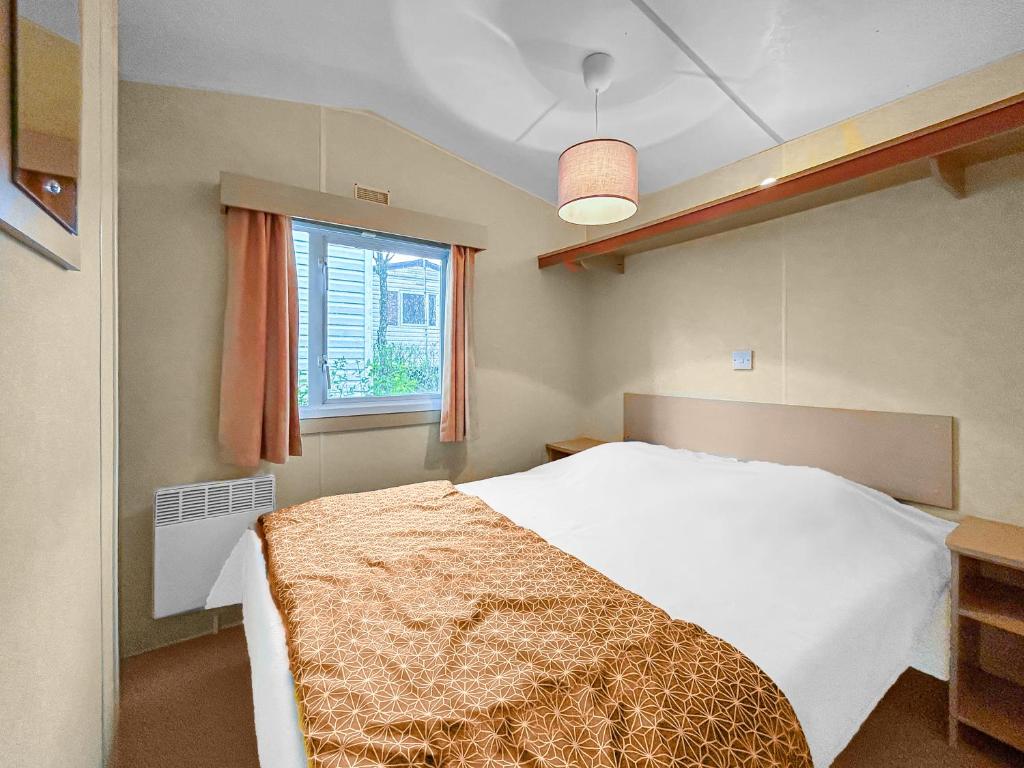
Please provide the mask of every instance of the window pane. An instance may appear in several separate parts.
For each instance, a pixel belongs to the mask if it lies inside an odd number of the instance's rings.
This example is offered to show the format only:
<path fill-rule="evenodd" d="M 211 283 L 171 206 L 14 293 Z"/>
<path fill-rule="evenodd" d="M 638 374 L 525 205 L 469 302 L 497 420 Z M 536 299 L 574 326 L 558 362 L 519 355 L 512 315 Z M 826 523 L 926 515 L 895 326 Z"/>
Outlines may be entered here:
<path fill-rule="evenodd" d="M 329 406 L 339 401 L 423 394 L 440 394 L 442 339 L 439 331 L 444 268 L 450 249 L 435 244 L 364 231 L 297 221 L 293 232 L 299 293 L 299 396 L 301 407 Z M 326 363 L 323 374 L 316 364 L 322 354 Z M 325 259 L 325 270 L 311 263 L 320 258 Z"/>
<path fill-rule="evenodd" d="M 422 251 L 406 254 L 397 250 L 369 252 L 374 264 L 373 270 L 376 280 L 374 295 L 378 300 L 384 290 L 386 307 L 384 311 L 387 322 L 384 326 L 375 328 L 367 377 L 368 395 L 382 396 L 418 393 L 440 393 L 441 340 L 438 331 L 424 325 L 426 296 L 433 295 L 436 301 L 441 289 L 442 260 L 448 253 L 438 248 L 438 258 L 422 257 Z M 374 307 L 375 316 L 379 318 L 382 308 Z"/>
<path fill-rule="evenodd" d="M 293 239 L 296 263 L 299 306 L 298 397 L 300 407 L 304 407 L 309 405 L 309 270 L 309 233 L 301 231 L 293 230 Z"/>
<path fill-rule="evenodd" d="M 425 320 L 424 304 L 425 294 L 402 293 L 402 321 L 404 324 L 423 325 Z"/>
<path fill-rule="evenodd" d="M 326 345 L 330 371 L 329 398 L 356 397 L 366 394 L 362 373 L 366 365 L 368 298 L 366 290 L 368 281 L 366 255 L 364 250 L 345 245 L 328 242 L 326 250 L 327 266 Z"/>

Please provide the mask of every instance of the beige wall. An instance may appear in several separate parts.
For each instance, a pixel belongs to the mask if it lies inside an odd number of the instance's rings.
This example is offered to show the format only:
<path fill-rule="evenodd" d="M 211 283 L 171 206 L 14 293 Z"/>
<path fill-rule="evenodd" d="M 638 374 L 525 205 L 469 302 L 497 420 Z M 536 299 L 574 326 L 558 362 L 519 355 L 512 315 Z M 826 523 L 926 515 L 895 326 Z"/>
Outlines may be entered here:
<path fill-rule="evenodd" d="M 15 766 L 100 766 L 109 740 L 115 703 L 116 641 L 114 622 L 115 334 L 114 175 L 115 171 L 116 5 L 112 0 L 82 0 L 84 59 L 82 180 L 79 199 L 82 271 L 68 273 L 5 235 L 0 236 L 0 384 L 5 403 L 0 413 L 0 583 L 0 724 L 0 763 Z"/>
<path fill-rule="evenodd" d="M 590 274 L 588 327 L 589 428 L 602 437 L 621 435 L 622 391 L 691 395 L 798 404 L 946 414 L 957 417 L 960 454 L 960 511 L 1024 524 L 1024 477 L 1019 469 L 1024 450 L 1024 195 L 1024 155 L 1019 154 L 968 169 L 969 197 L 958 201 L 929 178 L 783 218 L 628 259 L 625 275 Z M 732 372 L 730 352 L 753 347 L 756 367 L 752 372 Z"/>
<path fill-rule="evenodd" d="M 122 653 L 128 654 L 211 630 L 213 618 L 206 611 L 155 621 L 151 617 L 152 490 L 164 485 L 236 476 L 243 473 L 218 461 L 216 441 L 222 318 L 225 287 L 223 219 L 218 207 L 217 175 L 224 170 L 351 196 L 353 183 L 391 190 L 392 205 L 488 225 L 491 247 L 477 259 L 475 437 L 464 446 L 441 446 L 435 425 L 304 437 L 304 456 L 277 468 L 279 504 L 293 503 L 322 495 L 438 478 L 467 479 L 524 469 L 543 460 L 544 441 L 575 435 L 583 419 L 581 340 L 586 286 L 563 270 L 536 270 L 535 254 L 582 238 L 582 231 L 560 222 L 550 206 L 374 116 L 290 103 L 122 82 L 120 275 L 121 389 L 120 538 Z"/>

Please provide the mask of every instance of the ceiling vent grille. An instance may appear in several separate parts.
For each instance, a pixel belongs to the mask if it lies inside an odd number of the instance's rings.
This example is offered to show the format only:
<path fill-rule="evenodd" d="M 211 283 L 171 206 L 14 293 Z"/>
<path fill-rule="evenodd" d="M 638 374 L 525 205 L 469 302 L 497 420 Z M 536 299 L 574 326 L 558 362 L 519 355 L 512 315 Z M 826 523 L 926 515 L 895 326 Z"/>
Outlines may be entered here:
<path fill-rule="evenodd" d="M 356 199 L 362 200 L 385 205 L 389 205 L 389 191 L 370 188 L 356 184 L 354 187 L 354 195 Z"/>
<path fill-rule="evenodd" d="M 260 513 L 273 511 L 275 504 L 275 477 L 268 474 L 238 480 L 222 481 L 176 486 L 158 489 L 155 494 L 154 509 L 155 525 L 159 527 L 216 517 L 252 512 Z"/>

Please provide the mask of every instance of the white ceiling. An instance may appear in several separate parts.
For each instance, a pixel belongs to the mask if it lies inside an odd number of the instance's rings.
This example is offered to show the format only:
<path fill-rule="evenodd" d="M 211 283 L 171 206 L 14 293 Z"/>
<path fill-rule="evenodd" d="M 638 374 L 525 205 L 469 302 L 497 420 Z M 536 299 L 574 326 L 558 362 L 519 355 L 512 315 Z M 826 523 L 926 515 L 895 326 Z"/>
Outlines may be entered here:
<path fill-rule="evenodd" d="M 632 141 L 640 151 L 641 192 L 654 191 L 1024 49 L 1024 0 L 508 0 L 121 0 L 121 70 L 125 79 L 372 110 L 477 165 L 544 198 L 554 199 L 557 156 L 566 146 L 593 135 L 593 96 L 584 89 L 579 65 L 586 54 L 602 49 L 616 57 L 615 81 L 601 98 L 600 133 Z"/>

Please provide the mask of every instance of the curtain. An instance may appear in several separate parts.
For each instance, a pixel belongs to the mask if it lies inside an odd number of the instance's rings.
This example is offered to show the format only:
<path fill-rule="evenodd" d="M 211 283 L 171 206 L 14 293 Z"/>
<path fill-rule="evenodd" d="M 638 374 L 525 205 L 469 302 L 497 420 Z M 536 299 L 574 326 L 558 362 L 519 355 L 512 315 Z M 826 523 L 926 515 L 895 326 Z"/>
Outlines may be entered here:
<path fill-rule="evenodd" d="M 228 278 L 221 380 L 219 438 L 223 460 L 242 467 L 255 467 L 261 459 L 283 464 L 289 455 L 301 455 L 297 390 L 298 362 L 298 297 L 296 271 L 290 219 L 286 216 L 229 207 L 227 215 L 227 244 Z"/>
<path fill-rule="evenodd" d="M 472 366 L 471 323 L 471 303 L 476 249 L 453 244 L 448 262 L 447 287 L 445 310 L 445 344 L 442 380 L 440 432 L 440 442 L 461 442 L 467 437 L 469 399 L 468 386 L 469 372 Z"/>

